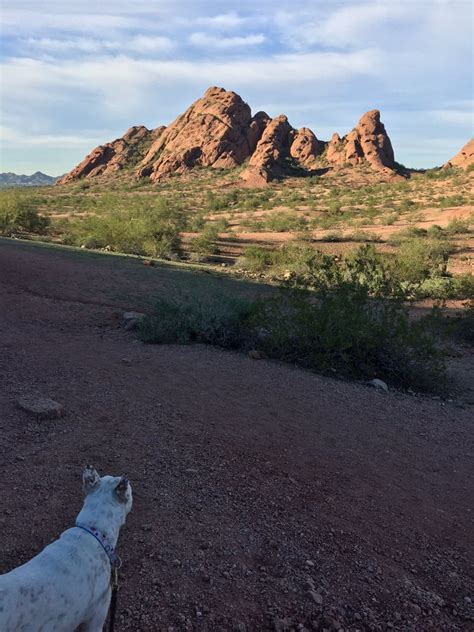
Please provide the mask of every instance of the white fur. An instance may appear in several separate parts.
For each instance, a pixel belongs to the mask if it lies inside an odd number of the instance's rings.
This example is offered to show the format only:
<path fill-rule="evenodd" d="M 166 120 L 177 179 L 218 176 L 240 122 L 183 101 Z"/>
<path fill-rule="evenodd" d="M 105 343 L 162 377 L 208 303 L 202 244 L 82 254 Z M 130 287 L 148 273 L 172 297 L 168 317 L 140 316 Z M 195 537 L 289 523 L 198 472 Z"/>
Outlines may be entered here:
<path fill-rule="evenodd" d="M 109 559 L 100 543 L 90 534 L 80 528 L 69 528 L 56 540 L 30 561 L 0 577 L 0 632 L 73 632 L 79 625 L 84 632 L 102 632 L 109 606 L 111 593 L 110 583 L 111 567 Z M 119 533 L 132 504 L 132 490 L 126 478 L 108 476 L 100 477 L 94 469 L 89 466 L 84 470 L 84 488 L 86 495 L 84 505 L 77 518 L 77 522 L 90 528 L 95 528 L 105 535 L 115 548 Z"/>

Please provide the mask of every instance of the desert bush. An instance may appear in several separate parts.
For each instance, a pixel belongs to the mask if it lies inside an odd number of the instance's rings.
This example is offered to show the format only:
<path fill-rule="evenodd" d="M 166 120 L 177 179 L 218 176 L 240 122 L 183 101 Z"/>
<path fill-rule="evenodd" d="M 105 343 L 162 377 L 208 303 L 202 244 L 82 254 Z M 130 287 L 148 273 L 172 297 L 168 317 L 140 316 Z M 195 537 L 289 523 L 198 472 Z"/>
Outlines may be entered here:
<path fill-rule="evenodd" d="M 70 240 L 77 245 L 88 245 L 93 243 L 96 248 L 108 247 L 113 250 L 126 253 L 151 256 L 161 258 L 172 258 L 179 252 L 180 244 L 180 233 L 186 226 L 186 218 L 182 209 L 161 198 L 141 199 L 136 200 L 134 204 L 123 197 L 106 196 L 97 203 L 99 213 L 71 221 L 67 232 Z"/>
<path fill-rule="evenodd" d="M 435 168 L 426 170 L 424 174 L 425 177 L 430 180 L 442 180 L 447 179 L 459 173 L 459 169 L 451 167 L 453 168 Z"/>
<path fill-rule="evenodd" d="M 470 274 L 464 274 L 448 277 L 441 277 L 441 276 L 429 278 L 422 282 L 417 291 L 417 297 L 424 298 L 431 298 L 437 300 L 459 299 L 463 300 L 468 299 L 474 299 L 474 277 Z"/>
<path fill-rule="evenodd" d="M 218 227 L 214 224 L 207 224 L 199 235 L 193 240 L 191 245 L 193 252 L 197 254 L 201 258 L 205 258 L 209 256 L 217 254 L 219 250 L 216 242 L 219 235 Z"/>
<path fill-rule="evenodd" d="M 367 378 L 379 377 L 399 386 L 408 386 L 422 390 L 437 390 L 444 381 L 444 365 L 442 356 L 436 346 L 429 319 L 411 322 L 406 307 L 401 301 L 392 299 L 372 298 L 365 287 L 343 283 L 329 292 L 319 293 L 317 301 L 306 293 L 298 291 L 285 294 L 276 299 L 268 299 L 260 304 L 253 318 L 261 333 L 257 347 L 270 357 L 297 364 L 313 370 L 335 373 L 346 377 Z"/>
<path fill-rule="evenodd" d="M 307 226 L 307 221 L 304 217 L 296 215 L 292 213 L 280 211 L 282 212 L 274 212 L 265 217 L 265 220 L 262 222 L 266 230 L 277 232 L 285 232 L 301 230 Z"/>
<path fill-rule="evenodd" d="M 206 209 L 211 212 L 216 212 L 229 208 L 227 207 L 235 202 L 233 196 L 216 196 L 212 191 L 208 191 L 206 195 Z"/>
<path fill-rule="evenodd" d="M 442 238 L 445 236 L 445 232 L 442 227 L 436 224 L 432 224 L 434 225 L 429 226 L 426 232 L 427 235 L 433 238 Z"/>
<path fill-rule="evenodd" d="M 462 313 L 448 319 L 444 319 L 442 323 L 445 334 L 461 343 L 474 344 L 474 297 L 472 297 L 464 306 Z"/>
<path fill-rule="evenodd" d="M 399 213 L 395 212 L 394 212 L 382 217 L 382 223 L 386 225 L 393 225 L 399 218 Z"/>
<path fill-rule="evenodd" d="M 247 324 L 248 319 L 253 309 L 252 302 L 242 299 L 217 293 L 205 295 L 191 294 L 172 299 L 166 298 L 159 299 L 155 305 L 154 315 L 144 318 L 140 325 L 140 336 L 145 342 L 166 344 L 175 343 L 185 344 L 194 342 L 211 344 L 227 348 L 239 348 L 245 346 L 250 334 Z"/>
<path fill-rule="evenodd" d="M 447 225 L 445 230 L 447 233 L 452 235 L 469 233 L 471 229 L 471 223 L 467 220 L 459 218 L 453 218 Z"/>
<path fill-rule="evenodd" d="M 398 386 L 408 386 L 422 390 L 439 390 L 445 378 L 443 359 L 435 344 L 431 317 L 412 322 L 403 295 L 388 298 L 385 294 L 390 282 L 373 250 L 367 250 L 367 257 L 362 250 L 342 269 L 333 258 L 318 252 L 307 265 L 306 275 L 294 275 L 290 286 L 273 297 L 251 301 L 242 301 L 222 295 L 202 296 L 189 296 L 179 300 L 161 299 L 157 302 L 155 315 L 144 319 L 141 328 L 142 339 L 147 342 L 168 343 L 202 342 L 240 350 L 259 349 L 269 357 L 296 364 L 309 369 L 347 377 L 364 379 L 378 377 Z M 373 277 L 373 266 L 377 266 L 379 277 L 375 284 Z"/>
<path fill-rule="evenodd" d="M 0 192 L 0 234 L 8 236 L 27 233 L 44 234 L 49 226 L 49 219 L 38 212 L 37 208 L 39 200 L 27 193 L 20 192 L 16 190 L 7 190 Z"/>
<path fill-rule="evenodd" d="M 462 195 L 458 194 L 456 195 L 441 197 L 439 200 L 439 207 L 444 208 L 457 206 L 461 206 L 466 203 L 466 199 Z"/>
<path fill-rule="evenodd" d="M 243 267 L 251 272 L 261 272 L 274 263 L 274 258 L 273 251 L 268 250 L 255 245 L 251 245 L 244 248 L 242 258 L 240 263 Z"/>
<path fill-rule="evenodd" d="M 450 254 L 452 254 L 454 247 L 450 242 L 438 239 L 422 238 L 409 239 L 401 243 L 396 259 L 396 275 L 402 280 L 412 284 L 420 283 L 430 277 L 438 276 L 446 273 L 447 266 Z"/>

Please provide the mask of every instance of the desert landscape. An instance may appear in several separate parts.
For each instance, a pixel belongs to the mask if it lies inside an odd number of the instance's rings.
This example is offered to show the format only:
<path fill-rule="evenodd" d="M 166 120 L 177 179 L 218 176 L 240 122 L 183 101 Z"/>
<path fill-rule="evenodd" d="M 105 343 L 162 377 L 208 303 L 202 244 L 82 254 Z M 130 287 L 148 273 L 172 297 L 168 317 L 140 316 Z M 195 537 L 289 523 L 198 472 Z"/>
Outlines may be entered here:
<path fill-rule="evenodd" d="M 457 75 L 466 70 L 467 14 L 461 0 L 435 8 L 429 20 L 416 1 L 411 7 L 385 3 L 295 4 L 293 17 L 279 0 L 267 11 L 249 5 L 218 12 L 211 2 L 124 6 L 96 8 L 87 0 L 59 9 L 47 0 L 44 17 L 30 2 L 0 10 L 7 41 L 2 74 L 12 94 L 3 100 L 5 172 L 0 176 L 0 455 L 3 495 L 0 519 L 0 616 L 6 612 L 9 571 L 24 564 L 73 525 L 82 504 L 81 469 L 91 463 L 100 473 L 129 476 L 134 502 L 116 546 L 121 558 L 117 612 L 109 615 L 117 631 L 202 632 L 331 632 L 462 632 L 474 629 L 473 516 L 474 322 L 474 137 L 458 143 L 469 109 Z M 444 57 L 423 55 L 436 37 L 446 38 L 452 95 L 437 79 Z M 414 51 L 424 80 L 415 81 L 398 50 L 398 38 Z M 26 621 L 0 632 L 37 632 L 38 622 Z M 40 630 L 74 632 L 55 620 L 53 595 L 50 622 Z M 38 118 L 19 133 L 31 103 Z M 391 66 L 381 52 L 393 54 L 393 32 L 399 33 Z M 436 111 L 421 98 L 441 97 Z"/>

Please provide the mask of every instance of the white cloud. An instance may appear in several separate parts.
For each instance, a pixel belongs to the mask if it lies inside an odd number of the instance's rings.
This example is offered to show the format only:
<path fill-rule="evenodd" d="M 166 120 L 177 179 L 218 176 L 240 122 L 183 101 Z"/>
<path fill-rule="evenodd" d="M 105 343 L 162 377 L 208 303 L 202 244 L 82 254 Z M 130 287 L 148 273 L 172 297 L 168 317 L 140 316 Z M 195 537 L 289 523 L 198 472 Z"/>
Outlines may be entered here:
<path fill-rule="evenodd" d="M 209 17 L 208 16 L 196 18 L 196 23 L 201 25 L 219 29 L 234 29 L 243 25 L 246 19 L 240 16 L 235 12 L 230 12 L 226 13 Z"/>
<path fill-rule="evenodd" d="M 474 131 L 474 110 L 472 109 L 467 110 L 453 109 L 440 109 L 427 112 L 437 121 L 455 125 L 470 126 Z"/>
<path fill-rule="evenodd" d="M 136 36 L 113 41 L 109 40 L 82 37 L 65 39 L 43 38 L 29 38 L 24 41 L 25 45 L 30 48 L 40 50 L 49 54 L 72 52 L 78 52 L 91 54 L 96 53 L 126 51 L 141 53 L 169 52 L 175 48 L 175 43 L 167 37 L 155 36 L 138 35 Z"/>
<path fill-rule="evenodd" d="M 16 147 L 47 147 L 66 148 L 75 147 L 88 148 L 92 149 L 93 144 L 96 139 L 92 137 L 86 137 L 82 135 L 63 135 L 41 134 L 19 133 L 17 130 L 2 126 L 0 128 L 0 141 L 6 146 L 12 145 Z"/>
<path fill-rule="evenodd" d="M 0 68 L 2 75 L 6 104 L 13 102 L 28 102 L 34 108 L 34 101 L 55 98 L 52 91 L 56 90 L 64 98 L 72 98 L 75 90 L 83 90 L 101 97 L 113 98 L 114 102 L 126 103 L 135 92 L 137 100 L 147 97 L 142 91 L 152 85 L 159 86 L 168 83 L 187 82 L 211 85 L 218 83 L 230 86 L 234 84 L 275 86 L 282 90 L 299 82 L 312 82 L 325 79 L 338 82 L 351 77 L 377 75 L 380 71 L 377 52 L 369 49 L 355 52 L 326 52 L 302 54 L 295 53 L 226 60 L 171 60 L 135 59 L 125 55 L 92 57 L 81 60 L 55 60 L 27 58 L 15 58 L 4 61 Z"/>
<path fill-rule="evenodd" d="M 262 44 L 266 41 L 266 37 L 262 34 L 258 34 L 245 36 L 240 36 L 221 38 L 201 32 L 191 33 L 188 41 L 195 46 L 218 49 L 228 49 L 243 48 Z"/>

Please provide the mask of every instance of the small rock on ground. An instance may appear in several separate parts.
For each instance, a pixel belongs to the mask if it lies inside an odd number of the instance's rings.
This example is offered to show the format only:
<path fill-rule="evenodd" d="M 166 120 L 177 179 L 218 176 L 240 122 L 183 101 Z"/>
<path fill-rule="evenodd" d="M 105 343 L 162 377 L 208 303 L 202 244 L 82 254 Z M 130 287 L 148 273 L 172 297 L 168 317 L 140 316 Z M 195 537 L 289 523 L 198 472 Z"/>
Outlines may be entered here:
<path fill-rule="evenodd" d="M 23 396 L 17 400 L 17 405 L 22 409 L 39 419 L 43 420 L 61 418 L 64 414 L 64 407 L 59 403 L 51 399 L 34 396 Z"/>
<path fill-rule="evenodd" d="M 125 330 L 130 330 L 136 328 L 140 320 L 145 317 L 145 313 L 130 311 L 132 312 L 127 312 L 123 313 L 122 318 L 122 325 Z"/>
<path fill-rule="evenodd" d="M 377 378 L 375 378 L 369 382 L 369 385 L 382 392 L 388 392 L 389 390 L 388 385 L 383 381 Z"/>

